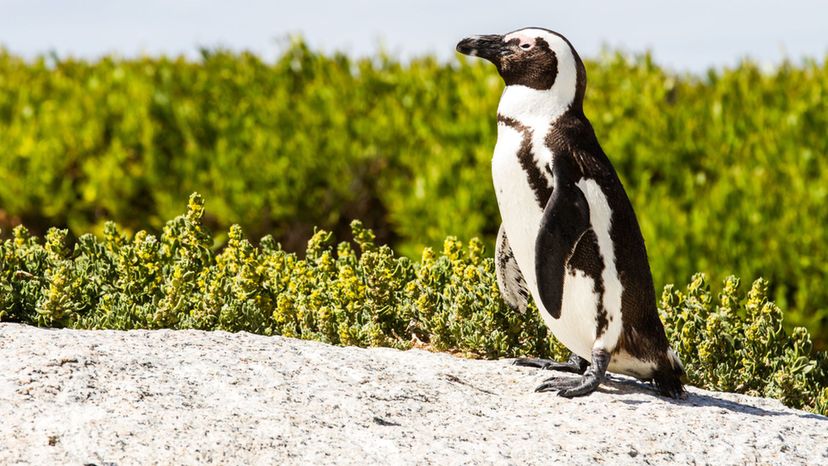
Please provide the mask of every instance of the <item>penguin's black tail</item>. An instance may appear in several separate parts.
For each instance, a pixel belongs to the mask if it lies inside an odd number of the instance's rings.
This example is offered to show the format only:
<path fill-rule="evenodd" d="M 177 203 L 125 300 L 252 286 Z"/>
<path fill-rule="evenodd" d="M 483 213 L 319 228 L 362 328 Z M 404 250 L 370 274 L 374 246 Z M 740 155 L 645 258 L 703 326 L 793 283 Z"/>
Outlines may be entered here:
<path fill-rule="evenodd" d="M 685 372 L 681 361 L 672 349 L 668 349 L 666 360 L 661 362 L 653 375 L 653 382 L 660 393 L 664 396 L 668 396 L 675 399 L 684 399 L 686 395 L 682 382 Z"/>

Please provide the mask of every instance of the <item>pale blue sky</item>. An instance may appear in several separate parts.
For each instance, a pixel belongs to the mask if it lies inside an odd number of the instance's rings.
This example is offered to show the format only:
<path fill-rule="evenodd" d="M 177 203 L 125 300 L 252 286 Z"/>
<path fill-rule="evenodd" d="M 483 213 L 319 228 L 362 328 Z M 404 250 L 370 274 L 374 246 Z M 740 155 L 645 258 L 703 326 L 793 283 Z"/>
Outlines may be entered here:
<path fill-rule="evenodd" d="M 127 1 L 119 0 L 0 0 L 0 45 L 27 58 L 47 52 L 91 58 L 112 52 L 125 57 L 140 54 L 185 54 L 196 57 L 199 46 L 252 50 L 270 59 L 283 49 L 287 35 L 301 33 L 314 48 L 363 55 L 375 52 L 380 46 L 402 58 L 432 52 L 443 58 L 452 58 L 454 45 L 463 35 L 509 31 L 524 26 L 543 26 L 564 33 L 583 56 L 596 56 L 603 45 L 635 52 L 651 49 L 658 62 L 678 70 L 701 71 L 710 66 L 732 65 L 747 55 L 764 65 L 777 64 L 784 56 L 799 62 L 804 56 L 823 60 L 828 52 L 828 2 L 813 0 L 806 1 L 728 0 L 689 2 L 647 0 L 514 2 L 506 0 L 396 2 L 373 0 L 349 1 L 299 0 L 284 1 L 160 0 Z"/>

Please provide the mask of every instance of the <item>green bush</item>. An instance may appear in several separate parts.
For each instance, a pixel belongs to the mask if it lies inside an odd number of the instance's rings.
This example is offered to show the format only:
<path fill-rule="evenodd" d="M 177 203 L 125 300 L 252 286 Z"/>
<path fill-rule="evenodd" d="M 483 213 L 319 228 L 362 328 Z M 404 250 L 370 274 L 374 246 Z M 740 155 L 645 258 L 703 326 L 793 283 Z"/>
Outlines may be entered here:
<path fill-rule="evenodd" d="M 74 236 L 90 231 L 102 234 L 106 220 L 114 220 L 130 232 L 148 228 L 156 233 L 178 211 L 178 200 L 196 190 L 215 200 L 206 223 L 219 232 L 238 222 L 255 238 L 271 233 L 289 251 L 302 251 L 316 224 L 345 239 L 352 219 L 363 219 L 382 242 L 415 259 L 424 246 L 437 247 L 445 236 L 480 237 L 490 247 L 500 219 L 491 187 L 490 159 L 496 136 L 494 114 L 502 84 L 491 66 L 473 60 L 442 63 L 428 57 L 401 63 L 384 55 L 358 60 L 339 54 L 321 55 L 298 40 L 273 64 L 250 55 L 207 50 L 198 62 L 177 58 L 102 59 L 96 62 L 42 58 L 29 62 L 0 50 L 0 225 L 24 224 L 40 235 L 52 224 L 68 228 Z M 720 281 L 728 275 L 768 277 L 771 297 L 787 310 L 788 326 L 807 325 L 819 347 L 828 348 L 828 221 L 828 98 L 828 61 L 787 64 L 766 73 L 750 62 L 702 76 L 677 75 L 655 65 L 647 54 L 632 58 L 610 53 L 588 63 L 589 87 L 585 109 L 627 188 L 638 213 L 658 286 L 682 280 L 699 270 L 713 271 L 712 280 Z"/>
<path fill-rule="evenodd" d="M 356 249 L 348 242 L 333 244 L 331 232 L 317 231 L 308 243 L 304 258 L 283 250 L 271 237 L 264 237 L 257 248 L 245 238 L 240 227 L 231 226 L 223 249 L 213 250 L 214 238 L 205 228 L 204 200 L 193 194 L 187 213 L 165 224 L 160 238 L 142 231 L 129 237 L 111 222 L 105 225 L 102 239 L 86 233 L 70 249 L 66 230 L 50 229 L 42 243 L 21 226 L 0 247 L 0 319 L 46 326 L 100 329 L 169 328 L 217 329 L 283 335 L 344 345 L 408 347 L 419 346 L 489 358 L 529 355 L 564 358 L 568 352 L 549 336 L 535 308 L 521 315 L 504 304 L 497 288 L 493 261 L 480 241 L 473 239 L 465 246 L 452 236 L 444 241 L 442 253 L 425 248 L 418 262 L 396 255 L 388 246 L 376 244 L 374 233 L 355 221 L 351 227 Z M 746 299 L 738 290 L 738 279 L 729 278 L 716 304 L 703 277 L 697 274 L 684 294 L 665 287 L 661 310 L 672 344 L 686 365 L 690 382 L 697 386 L 776 397 L 789 405 L 828 414 L 828 366 L 825 354 L 813 352 L 807 330 L 798 328 L 789 336 L 781 326 L 783 312 L 767 298 L 767 283 L 757 279 Z"/>
<path fill-rule="evenodd" d="M 662 297 L 660 313 L 673 347 L 681 357 L 688 377 L 693 383 L 707 388 L 777 398 L 787 405 L 799 408 L 808 407 L 822 413 L 828 413 L 828 356 L 823 352 L 814 352 L 810 336 L 804 327 L 796 327 L 789 335 L 782 326 L 783 314 L 780 308 L 768 299 L 768 282 L 761 278 L 756 280 L 746 295 L 739 290 L 740 280 L 733 276 L 726 278 L 716 302 L 704 275 L 696 273 L 684 293 L 669 285 L 665 287 Z"/>

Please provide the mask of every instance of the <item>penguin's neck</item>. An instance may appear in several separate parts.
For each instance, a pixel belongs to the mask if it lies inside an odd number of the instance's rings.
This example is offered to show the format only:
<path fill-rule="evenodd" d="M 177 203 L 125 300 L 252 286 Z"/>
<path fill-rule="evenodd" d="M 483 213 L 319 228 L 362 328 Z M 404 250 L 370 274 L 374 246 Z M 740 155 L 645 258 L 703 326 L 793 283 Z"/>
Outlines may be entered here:
<path fill-rule="evenodd" d="M 539 90 L 520 85 L 510 85 L 505 88 L 500 100 L 498 108 L 498 115 L 515 120 L 534 129 L 547 128 L 571 108 L 575 97 L 574 85 L 569 91 L 563 91 L 566 87 L 556 85 L 546 90 Z"/>

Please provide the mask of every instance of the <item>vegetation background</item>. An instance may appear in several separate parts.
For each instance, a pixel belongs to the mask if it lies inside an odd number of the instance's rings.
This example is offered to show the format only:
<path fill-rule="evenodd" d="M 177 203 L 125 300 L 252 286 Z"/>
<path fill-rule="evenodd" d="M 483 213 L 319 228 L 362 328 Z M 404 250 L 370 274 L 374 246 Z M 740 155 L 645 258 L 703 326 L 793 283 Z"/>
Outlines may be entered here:
<path fill-rule="evenodd" d="M 496 137 L 494 115 L 502 84 L 490 65 L 461 59 L 446 64 L 428 56 L 403 63 L 383 54 L 364 59 L 316 53 L 297 39 L 276 62 L 265 62 L 251 54 L 204 50 L 200 61 L 177 58 L 103 59 L 91 62 L 45 56 L 29 61 L 0 50 L 0 227 L 7 237 L 12 226 L 23 223 L 35 234 L 44 234 L 48 226 L 68 227 L 71 235 L 102 231 L 106 220 L 115 220 L 128 231 L 159 231 L 165 221 L 177 215 L 190 192 L 200 191 L 211 203 L 204 223 L 219 233 L 238 222 L 253 239 L 270 234 L 289 251 L 303 251 L 316 226 L 333 231 L 339 239 L 349 239 L 351 219 L 360 219 L 375 232 L 379 241 L 410 257 L 419 257 L 424 246 L 438 246 L 448 234 L 467 239 L 477 235 L 490 246 L 500 221 L 491 187 L 490 156 Z M 625 185 L 638 214 L 658 289 L 669 283 L 686 283 L 695 272 L 706 272 L 714 283 L 731 274 L 770 280 L 769 294 L 786 312 L 786 326 L 806 325 L 819 348 L 828 348 L 828 169 L 828 60 L 814 61 L 763 71 L 750 62 L 700 75 L 675 74 L 660 68 L 648 55 L 630 56 L 608 53 L 587 63 L 589 83 L 585 110 Z M 217 233 L 213 248 L 225 243 L 226 234 Z"/>

